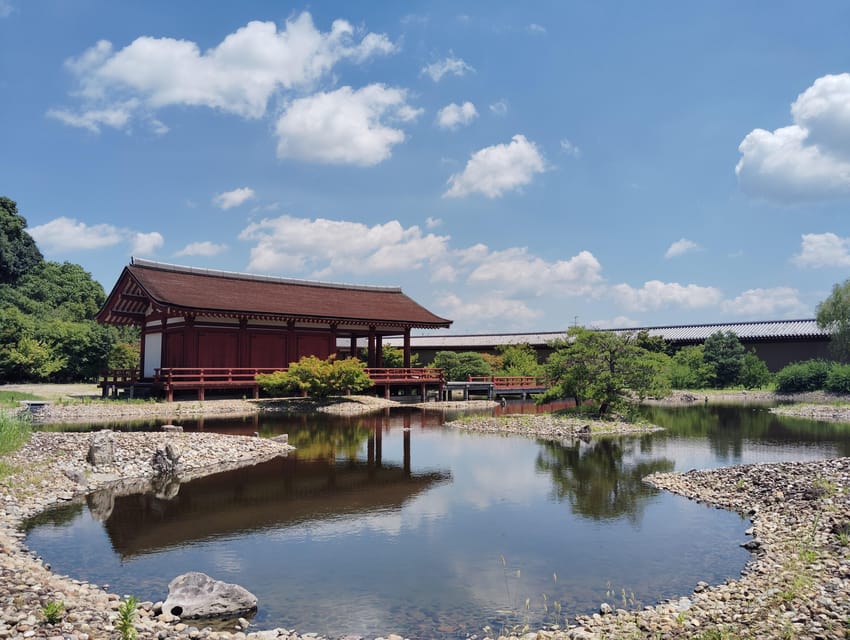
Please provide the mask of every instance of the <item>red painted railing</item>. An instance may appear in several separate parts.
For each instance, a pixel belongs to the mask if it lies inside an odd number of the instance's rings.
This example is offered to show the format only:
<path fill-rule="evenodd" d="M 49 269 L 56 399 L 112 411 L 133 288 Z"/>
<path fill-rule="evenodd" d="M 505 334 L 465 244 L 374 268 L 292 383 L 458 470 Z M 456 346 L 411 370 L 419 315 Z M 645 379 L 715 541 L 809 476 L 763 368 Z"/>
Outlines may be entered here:
<path fill-rule="evenodd" d="M 546 387 L 547 383 L 545 377 L 535 376 L 469 376 L 468 382 L 492 382 L 497 389 L 518 389 L 539 388 Z"/>
<path fill-rule="evenodd" d="M 396 383 L 401 384 L 406 383 L 410 384 L 425 383 L 431 384 L 440 383 L 444 381 L 443 371 L 441 369 L 427 368 L 367 368 L 366 372 L 375 384 L 379 384 Z"/>

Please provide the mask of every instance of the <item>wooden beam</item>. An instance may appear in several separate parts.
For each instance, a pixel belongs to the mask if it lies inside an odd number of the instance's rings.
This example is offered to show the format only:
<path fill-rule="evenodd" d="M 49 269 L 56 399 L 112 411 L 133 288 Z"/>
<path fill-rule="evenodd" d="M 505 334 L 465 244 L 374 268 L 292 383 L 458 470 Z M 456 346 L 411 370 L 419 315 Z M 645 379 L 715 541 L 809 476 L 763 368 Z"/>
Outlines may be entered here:
<path fill-rule="evenodd" d="M 150 299 L 145 295 L 125 293 L 121 293 L 120 296 L 122 300 L 135 302 L 148 303 Z"/>
<path fill-rule="evenodd" d="M 142 321 L 145 319 L 145 314 L 142 312 L 134 312 L 118 310 L 113 310 L 110 312 L 113 316 L 131 319 L 136 319 Z"/>

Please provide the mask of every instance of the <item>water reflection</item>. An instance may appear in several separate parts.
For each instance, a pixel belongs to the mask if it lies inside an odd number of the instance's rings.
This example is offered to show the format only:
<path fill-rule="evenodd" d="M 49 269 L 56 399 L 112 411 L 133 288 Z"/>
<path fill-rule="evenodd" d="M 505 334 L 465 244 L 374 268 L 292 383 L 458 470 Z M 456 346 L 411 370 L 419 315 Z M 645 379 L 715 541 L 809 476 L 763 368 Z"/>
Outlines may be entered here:
<path fill-rule="evenodd" d="M 642 478 L 654 472 L 668 472 L 674 468 L 674 461 L 664 458 L 644 460 L 636 457 L 636 449 L 641 449 L 639 439 L 612 438 L 592 441 L 588 443 L 577 440 L 571 442 L 545 441 L 540 442 L 541 449 L 536 461 L 536 468 L 547 473 L 551 476 L 555 496 L 560 500 L 568 500 L 573 513 L 597 520 L 611 519 L 626 516 L 632 522 L 638 521 L 648 498 L 658 492 L 642 482 Z M 651 442 L 651 436 L 646 436 L 645 443 Z"/>

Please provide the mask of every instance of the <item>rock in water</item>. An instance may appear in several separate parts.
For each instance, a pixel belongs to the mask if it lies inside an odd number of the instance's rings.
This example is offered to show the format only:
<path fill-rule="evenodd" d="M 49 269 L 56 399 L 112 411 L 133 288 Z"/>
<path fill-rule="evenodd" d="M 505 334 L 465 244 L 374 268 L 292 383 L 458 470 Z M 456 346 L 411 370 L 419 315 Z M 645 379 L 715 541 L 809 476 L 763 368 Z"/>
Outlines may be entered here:
<path fill-rule="evenodd" d="M 169 584 L 168 596 L 162 607 L 163 612 L 185 618 L 227 617 L 243 614 L 257 609 L 257 598 L 241 586 L 216 580 L 201 572 L 189 572 L 173 579 Z"/>
<path fill-rule="evenodd" d="M 110 465 L 114 463 L 114 433 L 110 430 L 104 430 L 95 433 L 91 439 L 87 456 L 87 462 L 93 466 Z"/>
<path fill-rule="evenodd" d="M 156 475 L 161 476 L 172 476 L 179 475 L 183 469 L 181 458 L 181 453 L 176 446 L 169 442 L 162 445 L 158 445 L 154 453 L 151 463 Z"/>

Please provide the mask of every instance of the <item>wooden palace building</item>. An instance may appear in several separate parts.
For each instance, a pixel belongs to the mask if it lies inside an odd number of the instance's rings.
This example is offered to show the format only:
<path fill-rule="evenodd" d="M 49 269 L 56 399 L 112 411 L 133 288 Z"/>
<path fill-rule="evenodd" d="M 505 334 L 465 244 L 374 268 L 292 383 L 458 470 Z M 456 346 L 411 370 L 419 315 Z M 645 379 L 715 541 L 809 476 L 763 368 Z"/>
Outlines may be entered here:
<path fill-rule="evenodd" d="M 117 325 L 132 325 L 141 327 L 141 381 L 163 390 L 170 400 L 175 389 L 194 389 L 203 400 L 204 389 L 253 388 L 256 373 L 282 369 L 306 355 L 324 358 L 337 353 L 337 344 L 346 344 L 346 353 L 355 353 L 359 342 L 366 347 L 370 377 L 389 394 L 390 381 L 408 377 L 404 372 L 410 367 L 410 329 L 449 328 L 451 321 L 435 315 L 407 296 L 398 288 L 327 283 L 211 270 L 166 264 L 131 258 L 96 317 L 99 322 Z M 381 370 L 383 340 L 391 336 L 401 338 L 404 357 L 404 370 Z M 101 383 L 105 392 L 140 382 L 114 372 Z"/>

